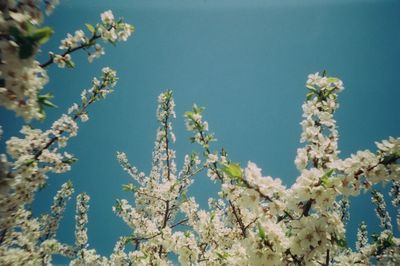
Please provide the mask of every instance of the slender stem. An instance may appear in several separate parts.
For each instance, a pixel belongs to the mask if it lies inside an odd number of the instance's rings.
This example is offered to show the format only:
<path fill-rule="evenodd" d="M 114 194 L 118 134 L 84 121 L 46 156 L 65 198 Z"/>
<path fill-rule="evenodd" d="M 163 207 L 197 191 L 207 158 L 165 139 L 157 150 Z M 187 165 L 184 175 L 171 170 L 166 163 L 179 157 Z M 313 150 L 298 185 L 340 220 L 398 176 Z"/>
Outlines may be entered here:
<path fill-rule="evenodd" d="M 325 266 L 329 266 L 330 256 L 330 251 L 328 248 L 326 254 Z"/>
<path fill-rule="evenodd" d="M 228 200 L 229 204 L 231 207 L 233 213 L 239 225 L 241 232 L 242 235 L 245 239 L 247 235 L 246 233 L 246 229 L 247 229 L 239 215 L 240 215 L 240 209 L 236 209 L 235 205 L 233 204 L 231 200 Z"/>

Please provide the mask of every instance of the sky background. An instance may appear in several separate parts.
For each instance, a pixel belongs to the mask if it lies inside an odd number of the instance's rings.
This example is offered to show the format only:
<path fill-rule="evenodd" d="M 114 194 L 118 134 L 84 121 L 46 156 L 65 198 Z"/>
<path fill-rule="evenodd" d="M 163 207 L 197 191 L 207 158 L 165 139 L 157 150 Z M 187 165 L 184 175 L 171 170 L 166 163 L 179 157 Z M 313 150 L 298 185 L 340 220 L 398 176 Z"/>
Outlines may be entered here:
<path fill-rule="evenodd" d="M 104 101 L 96 103 L 89 109 L 90 121 L 80 125 L 78 136 L 71 139 L 66 150 L 80 159 L 67 174 L 51 176 L 47 187 L 38 194 L 32 208 L 36 214 L 48 211 L 54 194 L 66 180 L 72 180 L 77 194 L 84 191 L 91 196 L 89 216 L 89 245 L 104 255 L 109 255 L 118 236 L 129 234 L 129 229 L 111 210 L 117 198 L 132 199 L 130 194 L 122 191 L 121 186 L 129 182 L 129 177 L 118 164 L 115 155 L 117 150 L 126 152 L 132 164 L 148 174 L 151 164 L 151 155 L 157 124 L 155 115 L 157 96 L 166 89 L 174 89 L 177 117 L 174 122 L 178 169 L 182 164 L 185 154 L 198 148 L 187 140 L 191 136 L 185 129 L 183 115 L 195 103 L 206 108 L 204 116 L 218 140 L 211 149 L 225 148 L 233 161 L 240 162 L 243 167 L 250 159 L 263 169 L 263 174 L 281 178 L 287 186 L 293 184 L 298 174 L 294 162 L 300 134 L 301 108 L 306 92 L 304 85 L 308 74 L 326 69 L 329 75 L 339 77 L 344 81 L 345 89 L 339 96 L 340 108 L 336 114 L 340 135 L 341 159 L 358 150 L 369 149 L 376 151 L 374 142 L 388 137 L 400 135 L 399 99 L 400 70 L 400 1 L 257 1 L 217 0 L 161 1 L 71 1 L 63 1 L 45 23 L 55 28 L 54 37 L 44 46 L 40 61 L 44 61 L 48 51 L 57 51 L 60 39 L 89 23 L 94 24 L 100 20 L 99 14 L 111 8 L 115 17 L 124 17 L 126 21 L 135 25 L 136 33 L 125 43 L 118 43 L 116 48 L 106 44 L 106 55 L 90 64 L 83 52 L 72 54 L 77 69 L 60 69 L 53 65 L 49 69 L 50 82 L 45 90 L 55 93 L 55 103 L 61 108 L 48 111 L 48 119 L 43 123 L 34 123 L 36 127 L 45 129 L 74 103 L 79 101 L 81 90 L 90 87 L 91 78 L 99 75 L 101 68 L 107 66 L 116 69 L 120 79 L 116 90 Z M 370 232 L 378 231 L 378 222 L 367 194 L 352 201 L 351 220 L 348 230 L 350 244 L 354 244 L 357 225 L 364 219 L 368 222 Z M 206 208 L 207 197 L 214 196 L 218 188 L 203 173 L 196 177 L 190 193 Z M 71 199 L 57 237 L 62 241 L 73 244 L 74 240 L 74 225 L 75 199 Z M 5 139 L 17 134 L 23 122 L 12 113 L 1 109 L 0 122 L 3 126 Z"/>

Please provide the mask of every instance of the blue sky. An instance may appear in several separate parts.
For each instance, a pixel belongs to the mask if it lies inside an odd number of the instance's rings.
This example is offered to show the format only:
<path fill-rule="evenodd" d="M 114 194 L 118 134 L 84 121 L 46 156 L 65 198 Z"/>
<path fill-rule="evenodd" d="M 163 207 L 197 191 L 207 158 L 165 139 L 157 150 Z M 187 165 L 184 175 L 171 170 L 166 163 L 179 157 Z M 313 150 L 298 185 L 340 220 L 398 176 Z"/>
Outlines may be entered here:
<path fill-rule="evenodd" d="M 62 183 L 69 179 L 73 181 L 77 193 L 85 191 L 91 196 L 89 232 L 90 245 L 105 255 L 110 253 L 116 238 L 129 232 L 128 228 L 111 210 L 116 198 L 132 198 L 122 191 L 121 186 L 130 180 L 119 166 L 115 158 L 116 151 L 125 151 L 134 165 L 145 172 L 149 171 L 153 144 L 157 125 L 155 116 L 157 95 L 166 89 L 174 89 L 177 118 L 174 122 L 178 166 L 182 165 L 183 155 L 197 149 L 188 139 L 190 135 L 184 128 L 183 114 L 194 103 L 206 107 L 205 116 L 218 140 L 214 149 L 225 148 L 232 159 L 244 165 L 251 159 L 263 169 L 263 174 L 281 178 L 289 187 L 299 175 L 293 163 L 300 136 L 301 107 L 306 91 L 304 85 L 308 74 L 326 69 L 329 75 L 341 77 L 347 89 L 339 95 L 340 108 L 336 115 L 340 136 L 339 146 L 342 159 L 361 149 L 375 149 L 374 142 L 388 137 L 400 135 L 399 97 L 400 70 L 400 1 L 247 1 L 177 1 L 63 1 L 46 23 L 55 29 L 54 38 L 43 47 L 42 60 L 49 50 L 56 51 L 62 38 L 68 33 L 84 27 L 84 23 L 97 23 L 100 12 L 111 9 L 116 17 L 124 17 L 126 21 L 135 25 L 136 33 L 125 43 L 118 43 L 116 48 L 106 45 L 106 55 L 89 65 L 83 52 L 74 54 L 73 58 L 77 65 L 75 70 L 49 68 L 50 82 L 45 90 L 54 92 L 59 109 L 50 111 L 46 122 L 34 124 L 45 129 L 74 102 L 78 101 L 81 90 L 89 87 L 91 78 L 98 75 L 103 66 L 109 66 L 117 70 L 120 80 L 115 92 L 105 101 L 98 103 L 89 110 L 90 120 L 81 126 L 77 137 L 71 140 L 67 150 L 80 158 L 69 173 L 51 177 L 47 188 L 39 193 L 33 207 L 36 214 L 47 210 L 56 191 Z M 366 219 L 372 232 L 378 224 L 367 196 L 353 201 L 349 239 L 354 239 L 356 225 Z M 210 195 L 214 195 L 218 187 L 210 182 L 204 173 L 196 177 L 191 193 L 204 205 Z M 75 200 L 71 200 L 58 237 L 66 242 L 73 243 Z M 16 135 L 22 124 L 12 113 L 0 110 L 0 124 L 4 125 L 5 137 Z"/>

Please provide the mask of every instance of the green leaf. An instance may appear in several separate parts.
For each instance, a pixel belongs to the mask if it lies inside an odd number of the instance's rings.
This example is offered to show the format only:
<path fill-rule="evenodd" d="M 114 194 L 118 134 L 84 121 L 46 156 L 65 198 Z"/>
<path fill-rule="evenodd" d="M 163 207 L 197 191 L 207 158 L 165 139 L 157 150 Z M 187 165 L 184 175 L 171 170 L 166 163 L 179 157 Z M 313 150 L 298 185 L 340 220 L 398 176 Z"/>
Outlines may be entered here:
<path fill-rule="evenodd" d="M 65 61 L 67 67 L 70 68 L 74 68 L 75 67 L 75 63 L 73 61 L 69 60 L 70 61 Z"/>
<path fill-rule="evenodd" d="M 331 169 L 325 173 L 321 178 L 320 176 L 320 180 L 323 186 L 325 187 L 329 186 L 330 182 L 329 183 L 329 178 L 332 174 L 334 171 L 334 169 Z"/>
<path fill-rule="evenodd" d="M 33 159 L 26 160 L 25 163 L 27 166 L 28 166 L 35 162 L 35 159 L 31 158 Z"/>
<path fill-rule="evenodd" d="M 52 28 L 50 27 L 42 27 L 44 28 L 37 29 L 31 36 L 35 43 L 42 44 L 46 43 L 50 38 L 54 32 Z"/>
<path fill-rule="evenodd" d="M 258 230 L 258 234 L 261 239 L 264 240 L 266 239 L 266 234 L 264 230 L 260 224 L 260 223 L 257 224 Z"/>
<path fill-rule="evenodd" d="M 241 178 L 242 176 L 242 171 L 239 164 L 235 163 L 230 163 L 232 164 L 226 165 L 222 168 L 222 171 L 228 175 L 229 177 L 234 178 Z"/>
<path fill-rule="evenodd" d="M 183 191 L 181 195 L 181 202 L 186 202 L 188 198 L 187 197 L 187 192 L 185 191 Z"/>
<path fill-rule="evenodd" d="M 87 28 L 91 33 L 95 33 L 96 31 L 96 30 L 93 25 L 89 24 L 90 23 L 85 23 L 85 24 Z"/>
<path fill-rule="evenodd" d="M 344 239 L 336 239 L 336 242 L 338 246 L 343 248 L 347 248 L 347 241 Z"/>
<path fill-rule="evenodd" d="M 136 189 L 136 187 L 131 183 L 127 184 L 124 184 L 122 187 L 123 191 L 130 192 L 134 192 Z"/>
<path fill-rule="evenodd" d="M 48 100 L 54 98 L 54 96 L 50 93 L 45 93 L 47 94 L 38 95 L 38 100 L 42 100 L 46 99 Z"/>
<path fill-rule="evenodd" d="M 194 112 L 188 111 L 184 113 L 184 117 L 191 119 L 192 119 L 193 113 Z"/>
<path fill-rule="evenodd" d="M 72 158 L 68 158 L 68 159 L 63 161 L 63 162 L 68 164 L 71 165 L 79 160 L 75 157 L 70 157 Z"/>
<path fill-rule="evenodd" d="M 229 254 L 225 252 L 222 254 L 218 252 L 216 252 L 216 254 L 218 257 L 220 261 L 226 260 L 228 258 Z"/>
<path fill-rule="evenodd" d="M 312 91 L 317 92 L 317 89 L 314 87 L 310 85 L 306 85 L 306 87 Z"/>
<path fill-rule="evenodd" d="M 214 219 L 216 214 L 215 211 L 212 211 L 210 217 L 210 221 L 214 221 L 212 220 Z"/>
<path fill-rule="evenodd" d="M 47 100 L 44 100 L 42 103 L 43 105 L 49 107 L 54 108 L 58 108 L 58 106 L 51 102 Z"/>
<path fill-rule="evenodd" d="M 201 114 L 205 109 L 204 107 L 200 107 L 195 104 L 194 104 L 192 109 L 194 113 L 196 113 Z"/>
<path fill-rule="evenodd" d="M 32 56 L 35 48 L 38 44 L 42 44 L 48 41 L 48 40 L 53 33 L 53 31 L 50 27 L 46 27 L 35 30 L 30 24 L 27 24 L 28 28 L 27 29 L 28 35 L 23 35 L 17 27 L 10 27 L 10 35 L 14 37 L 15 41 L 19 46 L 19 55 L 20 59 L 26 59 Z"/>
<path fill-rule="evenodd" d="M 51 94 L 49 93 L 46 94 L 38 95 L 38 102 L 42 109 L 44 106 L 53 108 L 57 108 L 59 107 L 49 100 L 55 97 Z"/>
<path fill-rule="evenodd" d="M 306 95 L 306 99 L 308 100 L 312 99 L 312 98 L 315 94 L 312 90 L 310 93 L 309 91 Z"/>
<path fill-rule="evenodd" d="M 327 80 L 329 83 L 334 83 L 338 81 L 338 78 L 332 77 L 328 77 Z"/>

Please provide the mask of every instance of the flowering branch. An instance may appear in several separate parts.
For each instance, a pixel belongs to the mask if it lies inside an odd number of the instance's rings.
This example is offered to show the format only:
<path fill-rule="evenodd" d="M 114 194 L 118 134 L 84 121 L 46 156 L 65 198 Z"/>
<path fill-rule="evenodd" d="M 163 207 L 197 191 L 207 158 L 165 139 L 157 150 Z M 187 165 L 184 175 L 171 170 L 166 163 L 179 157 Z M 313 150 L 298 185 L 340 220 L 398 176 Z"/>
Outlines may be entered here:
<path fill-rule="evenodd" d="M 74 36 L 68 34 L 67 38 L 61 41 L 60 49 L 66 49 L 66 51 L 60 55 L 55 54 L 51 52 L 48 60 L 40 65 L 40 67 L 45 68 L 53 63 L 57 63 L 58 66 L 62 68 L 66 66 L 70 67 L 74 67 L 74 64 L 71 60 L 70 54 L 74 52 L 82 49 L 88 52 L 88 59 L 91 63 L 93 59 L 99 57 L 104 54 L 104 50 L 100 45 L 96 43 L 96 40 L 100 38 L 114 45 L 118 41 L 126 41 L 134 30 L 134 26 L 124 23 L 122 19 L 115 21 L 112 12 L 109 10 L 101 14 L 102 23 L 97 24 L 95 27 L 90 24 L 85 24 L 91 34 L 90 38 L 86 37 L 84 32 L 81 30 L 76 31 Z M 90 53 L 87 49 L 95 45 L 95 53 Z"/>

